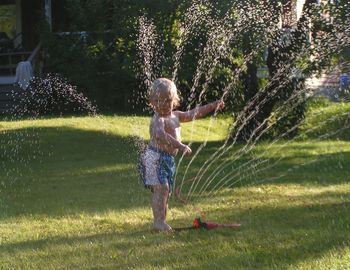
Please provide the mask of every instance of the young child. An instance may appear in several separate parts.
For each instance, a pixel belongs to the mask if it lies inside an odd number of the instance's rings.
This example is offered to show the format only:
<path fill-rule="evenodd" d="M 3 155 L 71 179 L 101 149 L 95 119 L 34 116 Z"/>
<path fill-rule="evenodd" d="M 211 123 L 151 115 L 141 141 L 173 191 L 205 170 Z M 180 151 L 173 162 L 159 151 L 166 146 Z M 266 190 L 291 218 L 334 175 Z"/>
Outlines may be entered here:
<path fill-rule="evenodd" d="M 180 123 L 194 120 L 205 116 L 210 112 L 224 107 L 224 102 L 219 100 L 206 105 L 197 107 L 189 111 L 173 111 L 178 106 L 180 101 L 175 84 L 171 80 L 164 78 L 159 78 L 154 81 L 150 90 L 150 103 L 154 111 L 154 115 L 150 124 L 150 142 L 140 159 L 140 173 L 146 187 L 151 189 L 152 193 L 152 208 L 154 220 L 153 228 L 158 231 L 168 231 L 172 229 L 166 222 L 168 203 L 173 187 L 173 178 L 175 174 L 175 162 L 174 158 L 180 149 L 186 155 L 190 155 L 192 152 L 191 148 L 181 142 L 180 127 Z"/>

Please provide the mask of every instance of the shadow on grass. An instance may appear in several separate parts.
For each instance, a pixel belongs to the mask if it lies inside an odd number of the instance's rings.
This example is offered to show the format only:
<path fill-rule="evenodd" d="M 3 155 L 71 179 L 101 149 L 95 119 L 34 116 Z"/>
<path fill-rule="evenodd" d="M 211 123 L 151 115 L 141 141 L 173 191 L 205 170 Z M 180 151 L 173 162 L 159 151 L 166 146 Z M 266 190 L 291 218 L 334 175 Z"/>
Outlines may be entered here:
<path fill-rule="evenodd" d="M 5 199 L 2 203 L 7 205 L 6 216 L 14 216 L 24 214 L 37 214 L 54 215 L 70 214 L 82 212 L 92 212 L 107 211 L 111 209 L 117 209 L 141 207 L 145 205 L 145 194 L 149 195 L 144 189 L 135 170 L 138 149 L 134 139 L 101 132 L 73 129 L 68 127 L 52 128 L 46 128 L 20 129 L 7 131 L 1 135 L 1 148 L 0 165 L 6 173 L 1 175 L 0 180 L 3 184 L 0 189 L 1 193 Z"/>
<path fill-rule="evenodd" d="M 56 236 L 41 238 L 43 239 L 30 240 L 13 243 L 2 244 L 0 247 L 0 251 L 5 251 L 9 252 L 22 250 L 29 250 L 45 248 L 48 244 L 51 245 L 77 245 L 83 242 L 85 242 L 89 244 L 93 242 L 107 241 L 109 238 L 115 237 L 127 239 L 131 239 L 137 237 L 147 234 L 153 234 L 149 228 L 145 226 L 137 226 L 128 225 L 129 231 L 125 232 L 126 231 L 121 232 L 117 226 L 117 225 L 111 222 L 109 231 L 101 233 L 87 233 L 86 235 L 74 236 Z M 123 245 L 120 243 L 118 248 L 130 248 L 126 243 Z M 103 225 L 106 225 L 105 221 Z"/>

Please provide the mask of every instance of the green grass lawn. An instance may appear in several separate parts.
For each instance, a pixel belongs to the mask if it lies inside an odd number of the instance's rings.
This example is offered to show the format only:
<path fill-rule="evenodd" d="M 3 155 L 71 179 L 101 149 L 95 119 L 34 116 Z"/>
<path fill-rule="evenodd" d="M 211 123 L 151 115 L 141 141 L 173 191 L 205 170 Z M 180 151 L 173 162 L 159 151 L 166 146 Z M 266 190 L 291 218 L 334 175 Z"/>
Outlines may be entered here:
<path fill-rule="evenodd" d="M 172 197 L 168 220 L 173 227 L 190 226 L 194 217 L 203 212 L 206 220 L 222 223 L 242 223 L 240 229 L 193 230 L 171 233 L 151 233 L 150 191 L 144 189 L 135 170 L 137 155 L 136 135 L 148 139 L 148 117 L 120 116 L 44 118 L 35 120 L 0 121 L 1 146 L 0 161 L 0 269 L 350 269 L 350 151 L 349 130 L 345 129 L 333 135 L 334 131 L 339 130 L 346 125 L 346 117 L 342 116 L 321 126 L 317 124 L 335 115 L 341 115 L 350 110 L 350 103 L 328 103 L 314 107 L 310 106 L 306 122 L 301 128 L 301 139 L 259 143 L 247 152 L 241 153 L 242 145 L 234 146 L 209 166 L 201 167 L 223 143 L 231 121 L 230 117 L 220 116 L 216 119 L 205 119 L 183 125 L 183 137 L 185 141 L 191 141 L 193 149 L 202 149 L 194 159 L 178 157 L 177 185 L 207 168 L 199 183 L 190 182 L 183 185 L 183 197 L 193 190 L 192 203 L 185 205 Z"/>

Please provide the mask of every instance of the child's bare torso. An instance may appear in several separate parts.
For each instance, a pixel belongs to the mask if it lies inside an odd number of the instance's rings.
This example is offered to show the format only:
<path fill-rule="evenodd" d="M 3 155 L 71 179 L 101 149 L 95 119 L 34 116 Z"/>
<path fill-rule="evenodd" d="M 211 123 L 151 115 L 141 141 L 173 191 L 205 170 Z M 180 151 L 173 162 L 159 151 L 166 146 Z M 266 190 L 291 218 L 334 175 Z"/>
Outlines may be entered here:
<path fill-rule="evenodd" d="M 177 115 L 173 113 L 170 115 L 165 117 L 161 117 L 156 114 L 152 117 L 150 128 L 150 134 L 151 138 L 150 142 L 150 146 L 154 147 L 168 153 L 173 156 L 177 155 L 178 149 L 163 140 L 159 139 L 158 133 L 164 128 L 164 131 L 176 139 L 181 142 L 181 130 L 180 123 L 179 119 Z"/>

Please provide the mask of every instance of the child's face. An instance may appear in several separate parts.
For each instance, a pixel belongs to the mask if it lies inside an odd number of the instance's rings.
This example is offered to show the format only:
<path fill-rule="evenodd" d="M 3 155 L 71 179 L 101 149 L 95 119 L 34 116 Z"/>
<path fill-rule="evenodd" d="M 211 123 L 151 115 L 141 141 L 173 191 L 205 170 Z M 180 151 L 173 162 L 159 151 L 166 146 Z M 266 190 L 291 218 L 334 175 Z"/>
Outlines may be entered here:
<path fill-rule="evenodd" d="M 162 91 L 157 93 L 152 97 L 151 102 L 151 104 L 155 112 L 162 116 L 170 115 L 173 109 L 174 103 L 173 97 L 170 92 L 166 91 Z"/>

